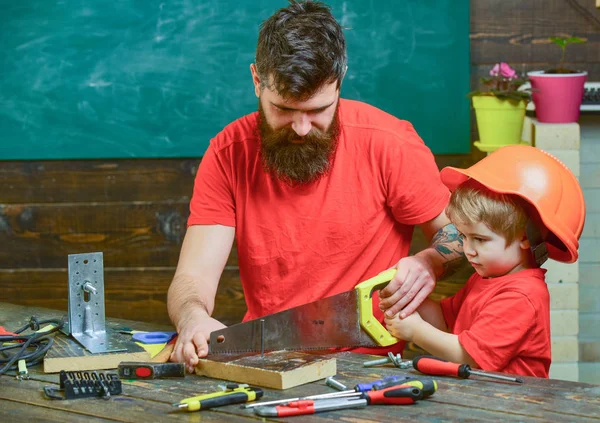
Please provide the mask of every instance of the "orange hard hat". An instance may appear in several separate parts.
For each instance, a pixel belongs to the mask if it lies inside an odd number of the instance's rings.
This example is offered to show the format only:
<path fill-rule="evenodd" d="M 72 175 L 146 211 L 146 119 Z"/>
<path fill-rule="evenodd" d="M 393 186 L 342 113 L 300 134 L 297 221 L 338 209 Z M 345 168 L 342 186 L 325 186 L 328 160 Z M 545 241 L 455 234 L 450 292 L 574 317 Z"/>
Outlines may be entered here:
<path fill-rule="evenodd" d="M 511 194 L 521 197 L 535 208 L 543 224 L 551 233 L 544 237 L 548 253 L 548 257 L 558 261 L 571 263 L 577 260 L 579 242 L 585 219 L 585 204 L 583 194 L 577 179 L 565 165 L 553 156 L 542 150 L 528 145 L 508 145 L 497 150 L 467 169 L 448 167 L 442 169 L 441 176 L 443 183 L 452 190 L 471 178 L 492 191 L 504 194 Z"/>

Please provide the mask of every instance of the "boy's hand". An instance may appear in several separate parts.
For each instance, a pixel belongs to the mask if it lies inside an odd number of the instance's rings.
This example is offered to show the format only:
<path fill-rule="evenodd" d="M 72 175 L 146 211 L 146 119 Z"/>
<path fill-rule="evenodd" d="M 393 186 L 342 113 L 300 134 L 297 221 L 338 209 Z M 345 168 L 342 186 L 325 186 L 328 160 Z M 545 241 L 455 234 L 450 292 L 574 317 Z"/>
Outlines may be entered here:
<path fill-rule="evenodd" d="M 403 319 L 401 319 L 398 314 L 392 317 L 385 317 L 385 322 L 387 329 L 393 337 L 407 341 L 413 341 L 414 336 L 420 325 L 424 323 L 424 322 L 419 313 L 416 311 Z"/>

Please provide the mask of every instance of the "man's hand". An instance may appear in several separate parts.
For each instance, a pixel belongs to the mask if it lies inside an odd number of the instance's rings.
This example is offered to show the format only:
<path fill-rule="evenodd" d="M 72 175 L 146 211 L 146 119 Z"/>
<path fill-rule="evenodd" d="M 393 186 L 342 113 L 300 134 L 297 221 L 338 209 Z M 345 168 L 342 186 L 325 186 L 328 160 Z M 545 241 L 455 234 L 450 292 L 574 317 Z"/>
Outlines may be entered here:
<path fill-rule="evenodd" d="M 385 322 L 387 329 L 392 336 L 409 342 L 413 341 L 415 333 L 419 330 L 419 326 L 424 323 L 418 311 L 416 311 L 403 319 L 396 315 L 392 317 L 385 317 Z"/>
<path fill-rule="evenodd" d="M 178 362 L 185 362 L 188 372 L 192 373 L 200 358 L 205 357 L 208 353 L 208 342 L 210 338 L 210 332 L 227 327 L 208 315 L 204 310 L 198 309 L 193 312 L 188 314 L 177 326 L 178 337 L 172 354 L 169 361 Z"/>
<path fill-rule="evenodd" d="M 387 286 L 379 292 L 380 302 L 379 306 L 381 310 L 385 312 L 386 317 L 391 317 L 399 313 L 402 319 L 414 312 L 433 290 L 435 286 L 436 280 L 434 269 L 428 260 L 418 255 L 403 258 L 395 266 L 397 270 L 396 274 Z"/>

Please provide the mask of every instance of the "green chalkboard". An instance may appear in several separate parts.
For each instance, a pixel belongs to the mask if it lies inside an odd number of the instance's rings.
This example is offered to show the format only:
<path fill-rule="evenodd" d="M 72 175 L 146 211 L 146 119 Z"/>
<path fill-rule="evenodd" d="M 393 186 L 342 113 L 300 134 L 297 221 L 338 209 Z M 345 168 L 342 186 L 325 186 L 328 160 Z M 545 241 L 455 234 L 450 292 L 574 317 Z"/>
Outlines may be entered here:
<path fill-rule="evenodd" d="M 0 160 L 51 159 L 190 157 L 202 156 L 211 138 L 230 122 L 257 109 L 249 68 L 254 56 L 259 24 L 277 9 L 288 4 L 283 0 L 21 0 L 15 1 L 1 0 L 0 31 Z M 439 154 L 468 152 L 470 147 L 469 104 L 465 96 L 469 88 L 469 0 L 330 0 L 333 13 L 346 29 L 349 59 L 349 66 L 341 96 L 368 102 L 400 118 L 410 120 L 433 151 Z"/>

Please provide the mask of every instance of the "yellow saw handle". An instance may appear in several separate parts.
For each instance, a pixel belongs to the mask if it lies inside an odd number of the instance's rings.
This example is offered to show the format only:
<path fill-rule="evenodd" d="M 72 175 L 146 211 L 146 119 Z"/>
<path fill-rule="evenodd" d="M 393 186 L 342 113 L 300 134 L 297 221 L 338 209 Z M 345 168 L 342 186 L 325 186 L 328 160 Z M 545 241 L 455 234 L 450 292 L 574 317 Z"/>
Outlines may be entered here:
<path fill-rule="evenodd" d="M 372 307 L 372 293 L 376 290 L 383 289 L 393 278 L 396 273 L 396 269 L 389 269 L 372 278 L 358 284 L 355 288 L 358 292 L 360 321 L 361 326 L 372 338 L 376 342 L 381 346 L 388 346 L 396 343 L 399 341 L 389 333 L 374 316 Z"/>

